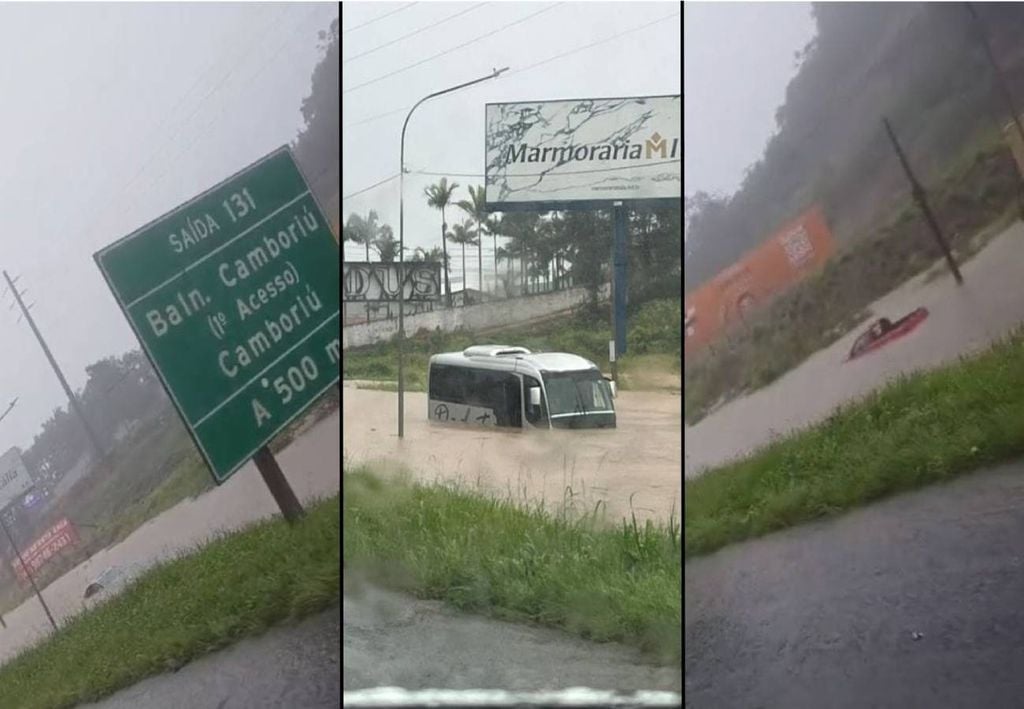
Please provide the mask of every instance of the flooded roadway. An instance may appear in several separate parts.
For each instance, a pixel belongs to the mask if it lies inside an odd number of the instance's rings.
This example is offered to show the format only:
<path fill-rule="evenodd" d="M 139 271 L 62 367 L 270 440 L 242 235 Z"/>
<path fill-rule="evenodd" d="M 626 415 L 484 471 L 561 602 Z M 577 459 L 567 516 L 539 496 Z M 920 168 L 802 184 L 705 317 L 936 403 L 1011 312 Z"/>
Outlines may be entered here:
<path fill-rule="evenodd" d="M 571 487 L 575 509 L 592 510 L 599 499 L 606 501 L 608 518 L 616 520 L 634 511 L 638 519 L 667 519 L 674 510 L 677 521 L 681 511 L 681 398 L 679 394 L 622 391 L 616 400 L 618 429 L 516 433 L 433 425 L 426 420 L 427 401 L 424 393 L 405 394 L 405 440 L 397 438 L 397 394 L 390 392 L 357 389 L 353 384 L 344 383 L 343 445 L 346 465 L 362 463 L 398 463 L 421 481 L 459 480 L 471 488 L 499 496 L 511 495 L 518 501 L 543 501 L 552 510 L 559 508 Z"/>
<path fill-rule="evenodd" d="M 875 317 L 886 316 L 894 320 L 923 305 L 931 311 L 927 320 L 909 335 L 856 360 L 844 362 L 852 344 L 863 328 L 854 330 L 829 347 L 818 352 L 767 387 L 733 401 L 694 425 L 684 427 L 686 477 L 745 455 L 767 444 L 774 435 L 784 435 L 822 420 L 842 404 L 858 399 L 900 374 L 938 366 L 981 349 L 1015 329 L 1024 318 L 1024 226 L 1019 221 L 997 237 L 973 259 L 961 267 L 965 283 L 957 288 L 948 272 L 927 284 L 925 274 L 916 277 L 871 305 Z"/>
<path fill-rule="evenodd" d="M 59 623 L 87 607 L 83 597 L 86 586 L 108 567 L 148 566 L 189 550 L 222 530 L 232 530 L 279 513 L 277 506 L 251 461 L 224 484 L 194 499 L 184 501 L 146 523 L 121 542 L 98 553 L 46 587 L 41 593 Z M 335 412 L 301 434 L 277 456 L 283 470 L 301 501 L 338 494 L 340 487 L 339 413 Z M 8 627 L 0 630 L 0 665 L 50 633 L 51 628 L 36 598 L 32 596 L 4 617 Z M 93 600 L 104 598 L 102 593 Z"/>

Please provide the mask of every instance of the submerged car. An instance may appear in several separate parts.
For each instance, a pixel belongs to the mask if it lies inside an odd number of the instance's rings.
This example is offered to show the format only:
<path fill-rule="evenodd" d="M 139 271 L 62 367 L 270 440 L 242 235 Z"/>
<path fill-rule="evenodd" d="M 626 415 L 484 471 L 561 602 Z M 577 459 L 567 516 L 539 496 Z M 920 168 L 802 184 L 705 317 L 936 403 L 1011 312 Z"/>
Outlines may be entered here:
<path fill-rule="evenodd" d="M 850 351 L 847 361 L 857 358 L 875 350 L 909 333 L 919 326 L 930 315 L 926 307 L 919 307 L 899 320 L 891 321 L 887 318 L 879 318 L 863 333 L 856 339 Z"/>

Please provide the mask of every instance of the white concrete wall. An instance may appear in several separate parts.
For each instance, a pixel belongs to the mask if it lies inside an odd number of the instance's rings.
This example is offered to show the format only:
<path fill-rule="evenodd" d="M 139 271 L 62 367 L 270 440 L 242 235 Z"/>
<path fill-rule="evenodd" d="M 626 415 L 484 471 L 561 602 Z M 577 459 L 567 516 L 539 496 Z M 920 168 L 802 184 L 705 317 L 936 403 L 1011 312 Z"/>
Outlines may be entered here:
<path fill-rule="evenodd" d="M 405 321 L 406 334 L 412 335 L 422 329 L 432 331 L 438 328 L 444 331 L 452 331 L 462 328 L 474 330 L 524 323 L 540 317 L 568 310 L 584 302 L 587 291 L 581 287 L 552 293 L 526 296 L 495 302 L 450 309 L 441 308 L 432 312 L 406 316 Z M 373 344 L 390 339 L 398 330 L 397 319 L 350 325 L 342 328 L 343 349 Z M 609 288 L 605 286 L 602 290 L 601 297 L 607 297 Z"/>

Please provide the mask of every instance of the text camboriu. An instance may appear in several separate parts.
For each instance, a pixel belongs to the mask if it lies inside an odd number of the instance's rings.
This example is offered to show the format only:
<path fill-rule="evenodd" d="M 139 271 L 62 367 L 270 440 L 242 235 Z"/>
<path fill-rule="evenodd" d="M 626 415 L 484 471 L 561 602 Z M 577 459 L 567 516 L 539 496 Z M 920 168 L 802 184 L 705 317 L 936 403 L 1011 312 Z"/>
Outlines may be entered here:
<path fill-rule="evenodd" d="M 308 283 L 301 283 L 298 271 L 287 258 L 287 252 L 319 229 L 317 217 L 304 206 L 302 215 L 297 215 L 274 235 L 263 235 L 258 243 L 240 258 L 217 264 L 217 279 L 228 288 L 244 286 L 250 278 L 276 264 L 281 267 L 248 294 L 234 297 L 238 323 L 251 318 L 265 305 L 286 295 L 293 299 L 283 312 L 265 319 L 261 328 L 241 344 L 218 352 L 219 369 L 231 379 L 259 359 L 277 343 L 323 308 L 323 301 Z M 146 311 L 145 318 L 155 336 L 162 337 L 213 302 L 196 287 L 186 292 L 175 293 L 174 302 Z M 210 236 L 220 229 L 215 219 L 209 214 L 190 221 L 191 231 L 184 229 L 169 238 L 171 245 L 182 244 L 182 251 Z"/>

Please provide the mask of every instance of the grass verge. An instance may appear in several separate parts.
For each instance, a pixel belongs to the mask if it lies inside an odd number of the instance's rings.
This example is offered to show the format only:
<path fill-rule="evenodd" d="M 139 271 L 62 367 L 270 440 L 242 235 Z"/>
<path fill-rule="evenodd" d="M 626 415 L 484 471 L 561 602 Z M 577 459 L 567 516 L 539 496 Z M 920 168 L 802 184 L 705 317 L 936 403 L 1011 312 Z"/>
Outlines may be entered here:
<path fill-rule="evenodd" d="M 838 410 L 824 422 L 768 445 L 748 458 L 684 482 L 685 556 L 710 553 L 722 546 L 856 507 L 884 496 L 929 484 L 1024 454 L 1024 438 L 1019 422 L 1024 421 L 1024 330 L 1020 330 L 977 356 L 934 370 L 903 377 L 859 401 Z"/>
<path fill-rule="evenodd" d="M 60 709 L 103 698 L 148 676 L 173 670 L 196 658 L 285 621 L 301 618 L 337 604 L 340 597 L 339 520 L 340 503 L 337 496 L 309 505 L 307 517 L 293 528 L 279 519 L 260 522 L 234 534 L 223 536 L 186 555 L 150 570 L 114 598 L 68 621 L 54 636 L 20 654 L 0 668 L 0 706 L 24 709 Z"/>
<path fill-rule="evenodd" d="M 385 481 L 364 468 L 347 471 L 343 477 L 344 562 L 348 573 L 363 570 L 373 581 L 423 597 L 443 600 L 460 609 L 560 628 L 597 641 L 617 641 L 636 645 L 666 664 L 681 662 L 681 557 L 679 529 L 672 521 L 667 526 L 624 524 L 620 528 L 605 526 L 598 511 L 574 519 L 546 514 L 540 506 L 529 507 L 472 493 L 448 484 L 421 485 L 398 480 Z"/>

